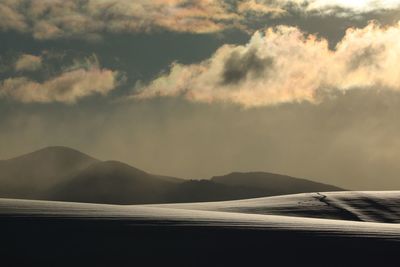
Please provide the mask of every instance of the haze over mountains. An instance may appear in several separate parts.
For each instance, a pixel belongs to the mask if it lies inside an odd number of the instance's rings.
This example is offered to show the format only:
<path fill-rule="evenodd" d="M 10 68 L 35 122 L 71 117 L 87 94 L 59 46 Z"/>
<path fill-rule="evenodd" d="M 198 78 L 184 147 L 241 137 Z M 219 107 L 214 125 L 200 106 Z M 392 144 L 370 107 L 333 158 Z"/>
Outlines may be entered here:
<path fill-rule="evenodd" d="M 244 173 L 233 173 L 223 176 L 214 177 L 209 180 L 186 180 L 178 178 L 151 174 L 121 162 L 113 161 L 101 161 L 76 150 L 64 147 L 49 147 L 16 158 L 0 161 L 0 198 L 7 198 L 57 200 L 79 202 L 118 204 L 134 204 L 213 201 L 241 199 L 297 193 L 339 191 L 344 189 L 333 186 L 287 176 L 262 172 Z"/>

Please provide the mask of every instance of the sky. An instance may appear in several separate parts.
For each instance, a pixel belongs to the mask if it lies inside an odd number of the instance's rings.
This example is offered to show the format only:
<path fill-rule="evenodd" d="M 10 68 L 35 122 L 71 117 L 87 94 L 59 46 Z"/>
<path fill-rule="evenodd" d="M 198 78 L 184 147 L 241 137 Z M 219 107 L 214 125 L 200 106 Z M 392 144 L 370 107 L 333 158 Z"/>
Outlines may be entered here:
<path fill-rule="evenodd" d="M 149 172 L 191 179 L 201 179 L 232 172 L 266 171 L 306 178 L 355 190 L 381 190 L 400 189 L 400 119 L 400 68 L 400 0 L 355 0 L 136 0 L 0 0 L 0 159 L 6 159 L 48 146 L 58 145 L 72 147 L 102 160 L 119 160 Z"/>

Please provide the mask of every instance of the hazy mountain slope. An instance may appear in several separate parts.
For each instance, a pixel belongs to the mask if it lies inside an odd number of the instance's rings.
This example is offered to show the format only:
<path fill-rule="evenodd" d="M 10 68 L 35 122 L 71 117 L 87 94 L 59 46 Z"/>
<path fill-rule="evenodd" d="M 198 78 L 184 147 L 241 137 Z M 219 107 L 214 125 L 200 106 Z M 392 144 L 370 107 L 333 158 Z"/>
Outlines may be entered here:
<path fill-rule="evenodd" d="M 114 161 L 99 161 L 78 151 L 63 147 L 49 147 L 23 156 L 8 160 L 0 161 L 0 197 L 29 199 L 58 200 L 77 202 L 120 204 L 147 204 L 161 203 L 219 201 L 271 196 L 295 193 L 327 191 L 339 191 L 341 188 L 292 177 L 267 173 L 234 173 L 224 176 L 214 177 L 210 180 L 185 180 L 173 177 L 150 174 L 123 163 Z"/>
<path fill-rule="evenodd" d="M 311 189 L 309 191 L 304 187 L 298 191 L 294 188 L 290 188 L 285 192 L 284 185 L 276 181 L 277 191 L 274 186 L 261 188 L 255 186 L 227 185 L 207 180 L 194 180 L 186 181 L 173 179 L 172 182 L 170 177 L 152 175 L 122 163 L 116 162 L 101 162 L 90 166 L 84 170 L 67 182 L 52 188 L 46 198 L 50 200 L 59 200 L 77 202 L 97 203 L 120 204 L 138 204 L 171 203 L 199 202 L 233 200 L 270 196 L 294 192 L 335 191 L 339 190 L 338 188 L 319 184 L 315 185 L 314 182 L 308 181 Z"/>
<path fill-rule="evenodd" d="M 269 188 L 258 188 L 254 186 L 240 185 L 234 185 L 219 183 L 217 183 L 211 180 L 192 180 L 179 184 L 169 195 L 169 202 L 178 202 L 176 203 L 188 202 L 220 201 L 228 200 L 252 198 L 265 196 L 276 195 L 276 190 L 275 192 L 273 185 Z"/>
<path fill-rule="evenodd" d="M 249 173 L 232 173 L 224 176 L 214 177 L 210 180 L 195 180 L 187 181 L 178 185 L 169 195 L 168 202 L 192 202 L 219 201 L 251 198 L 299 193 L 316 192 L 344 191 L 341 188 L 333 186 L 315 182 L 308 180 L 270 173 L 256 172 Z"/>
<path fill-rule="evenodd" d="M 340 191 L 344 190 L 338 187 L 321 183 L 315 182 L 309 180 L 271 173 L 261 172 L 253 172 L 245 173 L 235 172 L 222 176 L 215 176 L 210 180 L 216 183 L 231 186 L 247 188 L 249 192 L 254 191 L 260 196 L 268 196 L 286 194 L 300 193 L 326 191 L 324 192 L 336 191 Z"/>
<path fill-rule="evenodd" d="M 167 200 L 167 193 L 171 191 L 179 182 L 178 178 L 165 177 L 163 176 L 152 175 L 123 163 L 115 161 L 106 161 L 93 164 L 77 174 L 68 181 L 57 186 L 49 192 L 48 199 L 78 202 L 124 204 L 132 203 L 136 204 L 145 203 L 165 203 Z"/>
<path fill-rule="evenodd" d="M 76 173 L 94 163 L 98 162 L 98 160 L 76 150 L 64 147 L 49 147 L 31 153 L 7 160 L 0 161 L 0 193 L 2 197 L 27 198 L 39 198 L 44 191 L 58 183 L 63 181 L 73 174 Z"/>
<path fill-rule="evenodd" d="M 241 186 L 233 186 L 220 184 L 207 180 L 191 180 L 187 181 L 176 178 L 149 174 L 143 171 L 122 163 L 113 161 L 95 163 L 65 182 L 51 189 L 45 199 L 79 202 L 119 204 L 171 203 L 215 201 L 222 200 L 242 199 L 250 197 L 265 196 L 263 193 L 251 188 L 245 188 Z"/>

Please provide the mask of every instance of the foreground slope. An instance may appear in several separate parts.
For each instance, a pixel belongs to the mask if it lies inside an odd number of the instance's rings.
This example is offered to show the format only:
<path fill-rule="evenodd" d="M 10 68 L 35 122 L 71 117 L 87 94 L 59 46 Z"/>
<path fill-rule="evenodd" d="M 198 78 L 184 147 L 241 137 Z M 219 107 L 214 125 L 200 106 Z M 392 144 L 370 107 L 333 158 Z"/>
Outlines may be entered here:
<path fill-rule="evenodd" d="M 2 260 L 10 262 L 6 266 L 193 266 L 396 266 L 400 247 L 400 224 L 394 223 L 400 220 L 400 192 L 337 192 L 325 193 L 303 194 L 236 201 L 182 204 L 146 205 L 135 205 L 131 206 L 3 199 L 0 200 L 0 232 L 4 246 L 0 253 Z M 343 209 L 357 216 L 357 221 L 349 220 L 348 216 L 342 216 Z"/>
<path fill-rule="evenodd" d="M 276 215 L 307 218 L 313 218 L 343 220 L 354 221 L 384 223 L 400 223 L 400 191 L 354 192 L 349 191 L 347 192 L 340 192 L 308 193 L 251 199 L 232 201 L 201 203 L 167 204 L 161 207 L 188 210 L 201 210 L 221 212 L 229 212 L 245 214 L 272 215 Z"/>
<path fill-rule="evenodd" d="M 0 199 L 0 216 L 23 217 L 96 218 L 126 220 L 139 223 L 150 221 L 157 221 L 174 224 L 185 222 L 184 224 L 230 226 L 290 229 L 300 229 L 312 231 L 340 231 L 344 234 L 386 234 L 400 237 L 400 208 L 400 190 L 391 192 L 343 192 L 311 193 L 233 201 L 175 204 L 139 205 L 114 205 L 22 200 L 6 199 Z"/>

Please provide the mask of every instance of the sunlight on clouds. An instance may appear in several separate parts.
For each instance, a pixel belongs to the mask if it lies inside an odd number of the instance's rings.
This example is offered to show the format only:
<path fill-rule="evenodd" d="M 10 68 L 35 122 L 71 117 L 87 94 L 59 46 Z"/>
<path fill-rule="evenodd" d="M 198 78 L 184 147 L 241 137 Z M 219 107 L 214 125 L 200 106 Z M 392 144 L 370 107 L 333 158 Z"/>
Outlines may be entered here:
<path fill-rule="evenodd" d="M 198 64 L 186 65 L 176 63 L 172 65 L 169 73 L 162 75 L 146 85 L 136 85 L 134 99 L 143 99 L 164 96 L 181 96 L 191 101 L 208 103 L 217 102 L 226 102 L 238 104 L 245 107 L 253 107 L 305 101 L 316 103 L 320 102 L 319 95 L 321 91 L 330 90 L 337 90 L 342 91 L 357 88 L 368 88 L 375 87 L 385 89 L 400 90 L 400 73 L 397 67 L 400 60 L 400 23 L 395 26 L 384 28 L 371 22 L 367 27 L 359 29 L 353 28 L 348 29 L 342 41 L 338 43 L 334 50 L 330 50 L 327 40 L 303 33 L 298 28 L 285 26 L 267 29 L 265 33 L 256 32 L 247 45 L 241 46 L 227 45 L 223 46 L 210 58 Z"/>
<path fill-rule="evenodd" d="M 68 104 L 72 104 L 83 98 L 97 94 L 106 95 L 111 91 L 117 88 L 119 84 L 119 72 L 101 68 L 96 57 L 95 60 L 90 59 L 86 59 L 79 65 L 75 65 L 52 77 L 47 80 L 40 82 L 24 76 L 19 76 L 9 77 L 0 82 L 0 98 L 6 98 L 25 103 L 43 103 L 60 102 Z M 15 67 L 19 74 L 22 71 L 29 71 L 36 70 L 42 63 L 42 59 L 36 56 L 24 54 L 17 61 Z"/>
<path fill-rule="evenodd" d="M 61 102 L 71 104 L 82 98 L 96 94 L 105 95 L 117 87 L 116 78 L 116 73 L 108 70 L 94 68 L 87 70 L 81 69 L 61 74 L 61 75 L 42 83 L 37 82 L 24 77 L 9 78 L 3 81 L 0 87 L 0 97 L 7 97 L 23 103 L 30 103 L 35 102 L 40 103 Z"/>
<path fill-rule="evenodd" d="M 233 26 L 229 23 L 239 20 L 239 15 L 230 11 L 227 4 L 221 0 L 197 0 L 193 1 L 179 0 L 138 0 L 134 1 L 126 0 L 90 0 L 86 1 L 74 0 L 45 0 L 41 1 L 19 0 L 5 0 L 0 3 L 0 30 L 12 30 L 31 33 L 37 39 L 51 39 L 65 37 L 97 38 L 96 34 L 101 34 L 105 32 L 146 32 L 156 29 L 162 29 L 180 32 L 203 33 L 215 32 Z"/>
<path fill-rule="evenodd" d="M 351 0 L 353 1 L 339 0 L 330 1 L 328 0 L 317 0 L 312 2 L 309 9 L 318 9 L 326 7 L 330 7 L 339 6 L 339 7 L 353 10 L 361 12 L 366 11 L 372 11 L 378 9 L 390 9 L 399 7 L 400 1 L 398 0 L 382 0 L 378 1 L 374 0 Z"/>
<path fill-rule="evenodd" d="M 26 54 L 22 54 L 18 59 L 15 64 L 15 70 L 18 71 L 34 71 L 38 69 L 42 66 L 42 58 L 39 56 L 32 55 Z"/>
<path fill-rule="evenodd" d="M 0 4 L 0 30 L 5 31 L 11 30 L 30 34 L 37 39 L 48 39 L 77 37 L 97 40 L 102 34 L 120 32 L 128 33 L 145 32 L 156 30 L 163 30 L 190 33 L 212 33 L 234 28 L 243 29 L 251 20 L 258 19 L 262 22 L 265 14 L 271 17 L 289 16 L 293 12 L 299 12 L 303 14 L 324 15 L 328 14 L 337 16 L 362 14 L 368 12 L 400 8 L 400 0 L 367 0 L 363 1 L 359 0 L 348 1 L 344 0 L 245 0 L 235 1 L 213 0 L 134 0 L 89 0 L 85 1 L 75 0 L 44 0 L 40 1 L 20 0 L 2 0 Z"/>
<path fill-rule="evenodd" d="M 400 8 L 400 0 L 383 0 L 381 1 L 373 0 L 301 0 L 243 0 L 240 5 L 251 7 L 258 7 L 259 12 L 266 9 L 268 13 L 272 10 L 283 10 L 286 12 L 294 9 L 306 13 L 312 13 L 315 15 L 322 15 L 327 14 L 340 16 L 345 15 L 351 15 L 377 11 L 388 10 Z"/>

